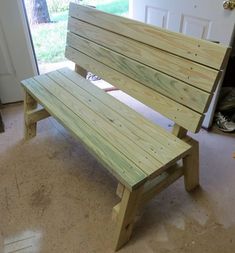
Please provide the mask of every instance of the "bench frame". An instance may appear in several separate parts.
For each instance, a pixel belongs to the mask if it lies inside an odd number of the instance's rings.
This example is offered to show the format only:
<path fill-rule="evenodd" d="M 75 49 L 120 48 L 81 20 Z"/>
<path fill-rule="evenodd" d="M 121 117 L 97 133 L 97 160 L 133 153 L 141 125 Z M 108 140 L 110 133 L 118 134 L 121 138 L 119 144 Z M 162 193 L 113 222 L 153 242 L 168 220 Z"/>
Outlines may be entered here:
<path fill-rule="evenodd" d="M 142 206 L 182 176 L 184 176 L 185 189 L 190 192 L 199 185 L 199 143 L 187 135 L 187 130 L 195 133 L 199 131 L 222 72 L 226 66 L 231 48 L 161 29 L 136 21 L 113 15 L 70 2 L 67 42 L 65 56 L 75 63 L 75 72 L 86 78 L 88 70 L 110 83 L 119 89 L 175 122 L 172 133 L 162 132 L 160 128 L 145 128 L 146 132 L 153 129 L 153 135 L 136 135 L 139 139 L 133 141 L 115 125 L 107 125 L 105 120 L 100 122 L 99 141 L 91 145 L 90 133 L 83 134 L 88 140 L 86 144 L 90 150 L 107 168 L 117 178 L 118 184 L 116 193 L 122 201 L 113 207 L 113 218 L 116 224 L 114 236 L 114 249 L 118 250 L 130 239 L 137 215 Z M 96 120 L 85 118 L 85 114 L 75 113 L 71 110 L 80 106 L 84 109 L 90 109 L 90 104 L 83 100 L 86 95 L 90 98 L 90 93 L 83 93 L 76 102 L 66 103 L 60 112 L 45 100 L 45 108 L 37 108 L 44 95 L 48 98 L 48 94 L 57 90 L 48 88 L 54 82 L 53 75 L 49 81 L 49 73 L 46 79 L 40 84 L 40 77 L 33 80 L 34 88 L 28 86 L 27 79 L 21 83 L 25 86 L 24 114 L 25 118 L 25 140 L 30 139 L 36 135 L 37 122 L 50 116 L 49 110 L 58 119 L 63 118 L 63 112 L 70 112 L 65 110 L 65 106 L 70 107 L 72 120 L 60 121 L 79 137 L 79 126 L 74 124 L 72 129 L 68 124 L 73 122 L 76 115 L 82 118 L 86 124 L 82 130 L 99 121 L 104 115 L 100 113 L 99 118 L 94 116 Z M 120 163 L 112 163 L 108 152 L 103 155 L 103 148 L 107 145 L 114 148 L 112 154 Z M 59 89 L 61 93 L 55 92 L 61 100 L 63 100 L 62 91 L 63 79 L 56 79 L 58 84 L 62 81 Z M 105 106 L 112 104 L 114 111 L 121 108 L 111 100 L 107 100 Z M 72 81 L 80 85 L 84 85 L 83 79 L 76 76 Z M 109 138 L 114 136 L 123 137 L 120 144 L 114 137 L 113 143 L 108 143 Z M 132 152 L 125 152 L 124 142 L 131 144 Z M 156 146 L 162 150 L 149 154 Z M 122 157 L 130 159 L 130 163 L 123 163 Z M 127 117 L 135 119 L 133 110 Z M 108 113 L 108 107 L 101 107 L 103 112 Z M 106 100 L 101 93 L 97 90 L 100 99 Z M 171 140 L 174 144 L 173 149 L 168 149 Z M 37 98 L 37 83 L 41 88 Z M 162 137 L 165 145 L 167 149 L 161 147 Z M 132 175 L 136 176 L 132 182 L 128 181 Z M 66 88 L 65 93 L 71 99 L 70 93 Z M 177 146 L 178 141 L 183 145 L 182 149 Z M 126 126 L 127 134 L 133 134 Z M 107 130 L 103 131 L 103 121 Z M 136 124 L 145 122 L 140 119 Z M 59 106 L 55 97 L 54 103 Z M 70 75 L 74 77 L 74 73 L 70 71 Z M 95 152 L 99 145 L 100 151 Z M 111 122 L 116 122 L 112 119 L 107 119 Z M 159 141 L 156 137 L 162 135 Z M 150 149 L 144 148 L 150 144 Z M 140 142 L 143 138 L 147 142 Z M 124 125 L 127 121 L 121 121 Z M 143 148 L 138 146 L 142 143 Z"/>
<path fill-rule="evenodd" d="M 135 189 L 131 191 L 121 183 L 119 182 L 117 186 L 116 194 L 120 197 L 121 201 L 113 207 L 112 218 L 116 225 L 114 237 L 114 247 L 115 251 L 120 249 L 125 244 L 128 242 L 132 234 L 133 228 L 139 211 L 145 204 L 170 185 L 182 176 L 184 176 L 185 189 L 190 192 L 199 185 L 199 146 L 197 141 L 187 136 L 187 130 L 175 124 L 172 133 L 192 146 L 191 153 L 182 159 L 183 160 L 180 165 L 176 164 L 170 167 L 159 176 L 146 182 Z M 38 101 L 30 94 L 25 89 L 24 110 L 25 126 L 24 137 L 26 141 L 36 136 L 37 126 L 37 122 L 51 116 L 47 110 L 43 108 L 37 109 Z M 76 64 L 75 67 L 75 71 L 81 75 L 86 76 L 86 70 Z"/>

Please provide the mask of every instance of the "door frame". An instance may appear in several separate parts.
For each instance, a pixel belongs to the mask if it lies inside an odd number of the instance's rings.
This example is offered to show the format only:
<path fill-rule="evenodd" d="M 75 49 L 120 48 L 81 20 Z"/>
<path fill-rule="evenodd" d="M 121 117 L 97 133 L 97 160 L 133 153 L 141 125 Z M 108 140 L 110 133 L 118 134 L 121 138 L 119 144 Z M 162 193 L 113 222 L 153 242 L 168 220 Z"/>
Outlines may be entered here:
<path fill-rule="evenodd" d="M 0 44 L 0 49 L 2 53 L 3 58 L 1 63 L 3 66 L 3 70 L 0 74 L 1 79 L 0 80 L 1 99 L 3 103 L 15 102 L 23 100 L 23 94 L 22 90 L 20 86 L 20 81 L 22 80 L 38 74 L 38 69 L 35 55 L 30 32 L 28 24 L 27 17 L 23 0 L 1 0 L 0 7 L 0 29 L 2 40 Z"/>

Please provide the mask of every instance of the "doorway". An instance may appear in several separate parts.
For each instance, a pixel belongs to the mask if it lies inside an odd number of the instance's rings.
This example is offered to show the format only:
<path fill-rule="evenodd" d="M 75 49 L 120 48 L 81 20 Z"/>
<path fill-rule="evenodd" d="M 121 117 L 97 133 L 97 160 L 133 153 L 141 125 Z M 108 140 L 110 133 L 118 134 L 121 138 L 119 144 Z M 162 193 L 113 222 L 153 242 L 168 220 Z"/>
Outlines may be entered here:
<path fill-rule="evenodd" d="M 39 71 L 40 75 L 41 74 L 63 67 L 67 67 L 74 68 L 74 64 L 67 60 L 64 56 L 64 52 L 66 40 L 68 13 L 69 4 L 70 0 L 24 0 L 25 5 L 30 28 Z M 93 6 L 98 9 L 107 12 L 118 15 L 128 16 L 129 10 L 129 0 L 75 0 L 75 1 L 85 5 Z"/>

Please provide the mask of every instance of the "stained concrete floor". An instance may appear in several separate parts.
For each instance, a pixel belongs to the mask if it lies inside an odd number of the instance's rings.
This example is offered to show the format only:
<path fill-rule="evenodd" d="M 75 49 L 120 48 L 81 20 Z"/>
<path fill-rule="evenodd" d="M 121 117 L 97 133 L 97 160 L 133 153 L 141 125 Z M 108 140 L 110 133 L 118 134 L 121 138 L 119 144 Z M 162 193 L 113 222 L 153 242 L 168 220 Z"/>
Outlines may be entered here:
<path fill-rule="evenodd" d="M 46 119 L 38 124 L 38 133 L 37 137 L 27 142 L 23 142 L 23 110 L 22 103 L 5 107 L 2 111 L 6 132 L 0 135 L 0 251 L 5 253 L 14 252 L 46 252 L 69 253 L 112 252 L 112 243 L 113 224 L 111 220 L 111 209 L 119 200 L 115 194 L 116 182 L 92 156 L 82 147 L 80 143 L 72 138 L 67 131 L 51 118 Z M 215 132 L 202 131 L 194 137 L 200 141 L 200 147 L 201 187 L 191 194 L 186 193 L 181 179 L 151 201 L 146 207 L 143 215 L 136 225 L 131 241 L 118 252 L 124 253 L 166 253 L 170 252 L 179 253 L 189 252 L 226 253 L 235 253 L 235 159 L 231 157 L 235 151 L 235 135 L 222 135 Z M 126 96 L 121 96 L 123 100 L 154 121 L 160 120 L 161 124 L 169 129 L 172 124 L 150 110 Z M 119 92 L 114 92 L 114 96 L 120 96 Z"/>

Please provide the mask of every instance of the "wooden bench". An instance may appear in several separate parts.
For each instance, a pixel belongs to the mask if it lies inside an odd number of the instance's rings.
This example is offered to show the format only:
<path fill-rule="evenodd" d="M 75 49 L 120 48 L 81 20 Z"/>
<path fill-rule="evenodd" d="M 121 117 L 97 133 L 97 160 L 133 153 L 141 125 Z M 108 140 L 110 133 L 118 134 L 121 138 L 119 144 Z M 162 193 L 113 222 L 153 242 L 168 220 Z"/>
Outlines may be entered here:
<path fill-rule="evenodd" d="M 131 235 L 136 214 L 139 208 L 153 197 L 180 177 L 184 176 L 186 190 L 190 191 L 196 187 L 199 183 L 198 143 L 186 135 L 188 130 L 194 133 L 199 131 L 206 112 L 219 79 L 221 71 L 226 64 L 230 49 L 224 46 L 174 33 L 125 18 L 112 15 L 90 8 L 71 3 L 69 14 L 67 42 L 65 56 L 76 64 L 76 72 L 65 68 L 22 81 L 25 92 L 25 138 L 29 139 L 36 135 L 36 122 L 51 115 L 55 118 L 77 138 L 81 141 L 84 145 L 104 166 L 118 181 L 117 193 L 121 199 L 120 203 L 113 208 L 116 224 L 114 238 L 114 246 L 116 251 L 127 242 Z M 174 121 L 175 125 L 171 133 L 154 124 L 124 104 L 95 86 L 89 81 L 84 78 L 86 71 L 90 71 L 135 98 Z M 41 105 L 44 109 L 38 109 L 37 104 Z"/>

